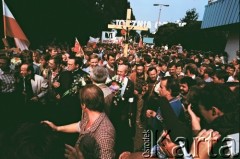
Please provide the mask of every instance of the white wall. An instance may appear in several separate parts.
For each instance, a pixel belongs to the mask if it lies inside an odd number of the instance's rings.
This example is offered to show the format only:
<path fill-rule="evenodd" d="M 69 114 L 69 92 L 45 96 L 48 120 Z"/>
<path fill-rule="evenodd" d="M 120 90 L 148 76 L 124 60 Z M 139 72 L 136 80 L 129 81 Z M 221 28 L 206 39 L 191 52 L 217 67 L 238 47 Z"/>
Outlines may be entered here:
<path fill-rule="evenodd" d="M 236 57 L 236 51 L 239 50 L 239 30 L 234 30 L 236 31 L 231 31 L 228 36 L 227 44 L 226 45 L 225 50 L 228 54 L 229 58 L 227 59 L 230 61 L 234 58 Z"/>

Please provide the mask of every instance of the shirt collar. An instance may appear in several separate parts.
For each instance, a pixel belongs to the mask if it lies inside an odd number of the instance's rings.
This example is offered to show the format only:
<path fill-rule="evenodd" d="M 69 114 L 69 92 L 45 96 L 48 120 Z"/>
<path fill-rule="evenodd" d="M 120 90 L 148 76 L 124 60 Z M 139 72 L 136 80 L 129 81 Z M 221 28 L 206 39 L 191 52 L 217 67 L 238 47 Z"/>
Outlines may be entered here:
<path fill-rule="evenodd" d="M 95 121 L 89 129 L 85 130 L 84 130 L 87 124 L 88 120 L 89 120 L 87 116 L 86 117 L 83 124 L 81 128 L 81 130 L 83 130 L 81 134 L 84 134 L 92 132 L 92 133 L 95 132 L 98 127 L 102 121 L 106 116 L 106 114 L 105 113 L 101 113 L 100 115 Z"/>

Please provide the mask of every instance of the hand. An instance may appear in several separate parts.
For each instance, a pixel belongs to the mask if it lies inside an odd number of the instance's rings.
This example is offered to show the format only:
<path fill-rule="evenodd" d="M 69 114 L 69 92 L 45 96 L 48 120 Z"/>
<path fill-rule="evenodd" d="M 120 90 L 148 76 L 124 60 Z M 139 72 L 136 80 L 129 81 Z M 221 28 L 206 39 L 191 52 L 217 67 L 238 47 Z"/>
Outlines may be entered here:
<path fill-rule="evenodd" d="M 190 152 L 191 153 L 193 158 L 204 159 L 205 159 L 209 158 L 210 152 L 213 146 L 213 145 L 217 143 L 217 141 L 221 136 L 218 131 L 214 131 L 211 129 L 207 131 L 205 129 L 201 131 L 196 138 L 194 138 L 193 144 L 192 144 Z"/>
<path fill-rule="evenodd" d="M 56 95 L 56 99 L 59 100 L 61 99 L 61 97 L 58 93 L 58 95 Z"/>
<path fill-rule="evenodd" d="M 54 88 L 58 88 L 60 85 L 60 83 L 56 81 L 54 82 L 52 83 L 54 84 L 52 84 Z"/>
<path fill-rule="evenodd" d="M 55 131 L 58 131 L 58 126 L 57 126 L 53 123 L 49 121 L 45 120 L 46 121 L 41 121 L 41 123 L 45 123 L 46 124 L 50 127 Z"/>
<path fill-rule="evenodd" d="M 152 110 L 147 110 L 146 112 L 146 116 L 149 118 L 154 117 L 156 116 L 156 112 Z"/>
<path fill-rule="evenodd" d="M 161 135 L 161 140 L 159 144 L 160 147 L 164 152 L 167 156 L 169 158 L 175 158 L 173 157 L 177 155 L 177 151 L 176 153 L 177 149 L 175 149 L 179 146 L 172 142 L 172 141 L 167 131 L 164 130 L 162 134 Z"/>
<path fill-rule="evenodd" d="M 122 152 L 119 157 L 119 159 L 128 159 L 131 153 L 127 151 L 123 152 Z"/>
<path fill-rule="evenodd" d="M 29 100 L 31 100 L 35 102 L 37 102 L 39 100 L 37 96 L 33 97 Z"/>
<path fill-rule="evenodd" d="M 144 95 L 148 90 L 148 85 L 146 85 L 142 87 L 142 94 Z"/>
<path fill-rule="evenodd" d="M 191 118 L 191 123 L 193 132 L 194 131 L 200 131 L 201 130 L 200 119 L 197 115 L 196 117 L 196 114 L 192 111 L 191 106 L 191 104 L 189 104 L 187 108 L 187 110 Z"/>
<path fill-rule="evenodd" d="M 134 94 L 137 95 L 139 92 L 136 90 L 134 90 Z"/>
<path fill-rule="evenodd" d="M 65 144 L 65 152 L 64 156 L 68 159 L 78 159 L 76 149 L 73 147 L 67 144 Z"/>

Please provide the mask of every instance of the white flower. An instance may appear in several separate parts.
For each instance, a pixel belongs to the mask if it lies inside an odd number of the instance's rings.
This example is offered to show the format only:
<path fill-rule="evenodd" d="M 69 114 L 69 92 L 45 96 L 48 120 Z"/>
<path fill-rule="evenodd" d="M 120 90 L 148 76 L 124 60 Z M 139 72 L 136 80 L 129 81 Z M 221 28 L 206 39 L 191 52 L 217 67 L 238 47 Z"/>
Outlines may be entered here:
<path fill-rule="evenodd" d="M 106 84 L 110 83 L 112 80 L 108 77 L 105 83 Z"/>
<path fill-rule="evenodd" d="M 11 59 L 11 63 L 14 65 L 20 65 L 22 62 L 20 58 L 16 57 L 15 57 Z"/>
<path fill-rule="evenodd" d="M 82 86 L 85 86 L 86 84 L 85 80 L 83 78 L 82 82 Z"/>
<path fill-rule="evenodd" d="M 117 75 L 116 74 L 113 78 L 112 76 L 112 80 L 116 80 L 117 79 Z"/>

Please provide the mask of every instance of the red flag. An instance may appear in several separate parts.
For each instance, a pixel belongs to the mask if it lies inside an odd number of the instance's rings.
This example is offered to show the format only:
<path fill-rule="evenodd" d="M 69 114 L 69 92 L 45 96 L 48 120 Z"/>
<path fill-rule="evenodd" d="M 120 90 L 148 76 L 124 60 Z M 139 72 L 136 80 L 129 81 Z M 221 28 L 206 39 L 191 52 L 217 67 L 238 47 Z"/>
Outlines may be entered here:
<path fill-rule="evenodd" d="M 141 48 L 143 47 L 143 43 L 142 38 L 141 36 L 139 42 L 138 47 Z"/>
<path fill-rule="evenodd" d="M 21 49 L 22 50 L 28 50 L 28 48 L 30 44 L 29 40 L 27 38 L 21 28 L 18 24 L 11 12 L 4 1 L 2 1 L 3 9 L 4 28 L 5 37 L 6 36 L 13 37 L 15 41 L 17 47 Z"/>
<path fill-rule="evenodd" d="M 76 52 L 76 53 L 81 51 L 81 47 L 79 42 L 77 38 L 75 38 L 75 42 L 74 46 L 73 51 Z"/>

